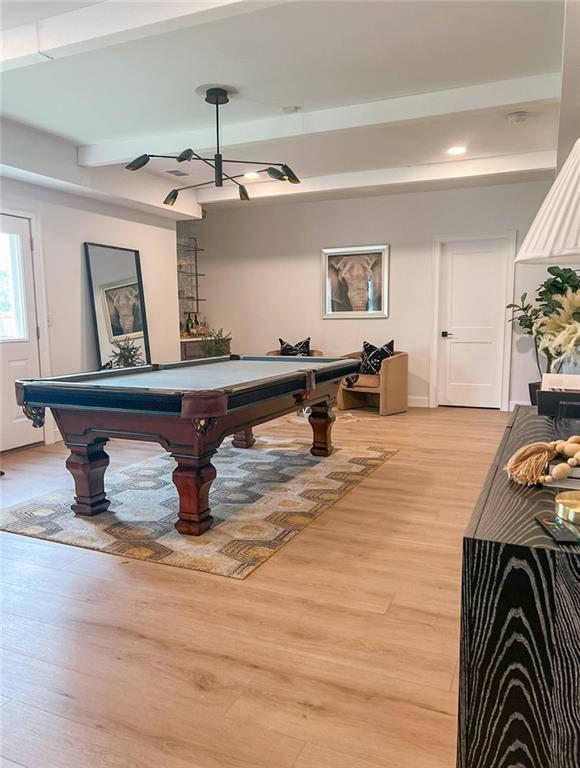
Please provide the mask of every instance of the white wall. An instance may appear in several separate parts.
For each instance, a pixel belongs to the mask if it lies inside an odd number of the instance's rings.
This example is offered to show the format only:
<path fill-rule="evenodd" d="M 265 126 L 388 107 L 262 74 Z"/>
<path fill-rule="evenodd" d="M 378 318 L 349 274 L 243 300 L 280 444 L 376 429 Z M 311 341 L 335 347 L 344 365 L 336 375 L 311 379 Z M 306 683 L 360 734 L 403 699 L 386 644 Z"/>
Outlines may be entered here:
<path fill-rule="evenodd" d="M 174 222 L 131 210 L 100 203 L 85 197 L 75 196 L 24 183 L 2 179 L 1 208 L 37 214 L 40 227 L 40 250 L 44 264 L 48 310 L 51 375 L 93 370 L 96 366 L 95 343 L 89 300 L 89 293 L 82 244 L 88 241 L 140 250 L 152 362 L 178 361 L 180 354 L 176 267 L 176 238 Z"/>
<path fill-rule="evenodd" d="M 394 338 L 398 348 L 410 354 L 410 398 L 413 405 L 428 405 L 429 359 L 432 328 L 433 242 L 437 236 L 492 234 L 517 229 L 520 243 L 549 187 L 545 181 L 464 189 L 325 201 L 260 205 L 245 204 L 234 208 L 211 208 L 205 221 L 178 225 L 195 231 L 205 252 L 200 258 L 200 270 L 208 275 L 202 282 L 202 292 L 207 298 L 207 313 L 212 327 L 223 327 L 233 333 L 233 351 L 241 353 L 262 353 L 277 346 L 278 335 L 292 342 L 311 335 L 312 345 L 330 355 L 340 355 L 361 348 L 363 339 L 382 344 Z M 325 247 L 376 244 L 391 244 L 390 315 L 388 319 L 360 320 L 322 320 L 320 250 Z M 528 382 L 537 379 L 529 341 L 515 338 L 510 401 L 526 401 Z M 524 266 L 517 268 L 516 295 L 536 287 L 545 273 L 544 267 Z M 473 285 L 474 300 L 485 300 Z"/>

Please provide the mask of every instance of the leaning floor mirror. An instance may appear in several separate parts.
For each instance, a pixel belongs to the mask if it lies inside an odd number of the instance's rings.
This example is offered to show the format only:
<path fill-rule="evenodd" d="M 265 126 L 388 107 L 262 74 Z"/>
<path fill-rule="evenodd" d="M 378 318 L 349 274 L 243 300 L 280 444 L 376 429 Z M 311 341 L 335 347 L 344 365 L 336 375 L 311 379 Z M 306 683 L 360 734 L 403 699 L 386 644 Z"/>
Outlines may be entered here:
<path fill-rule="evenodd" d="M 85 242 L 84 248 L 95 333 L 98 368 L 127 367 L 151 363 L 139 251 L 100 244 Z"/>

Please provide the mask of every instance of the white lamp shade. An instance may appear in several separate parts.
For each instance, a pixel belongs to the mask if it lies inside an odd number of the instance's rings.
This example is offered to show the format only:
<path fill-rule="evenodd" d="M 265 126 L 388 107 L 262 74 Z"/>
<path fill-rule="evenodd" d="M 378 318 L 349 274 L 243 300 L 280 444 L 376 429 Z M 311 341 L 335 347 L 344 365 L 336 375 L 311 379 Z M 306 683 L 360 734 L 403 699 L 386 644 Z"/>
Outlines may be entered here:
<path fill-rule="evenodd" d="M 578 139 L 561 169 L 538 212 L 518 253 L 516 262 L 538 262 L 542 263 L 559 261 L 564 264 L 580 260 L 580 139 Z"/>

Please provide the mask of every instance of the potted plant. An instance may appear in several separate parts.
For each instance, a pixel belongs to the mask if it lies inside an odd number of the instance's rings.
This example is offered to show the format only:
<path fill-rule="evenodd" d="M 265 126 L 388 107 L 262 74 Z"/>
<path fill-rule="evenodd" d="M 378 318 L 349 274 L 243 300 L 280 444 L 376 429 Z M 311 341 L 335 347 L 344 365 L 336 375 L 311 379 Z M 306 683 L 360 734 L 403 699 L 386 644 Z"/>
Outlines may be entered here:
<path fill-rule="evenodd" d="M 122 341 L 113 341 L 112 345 L 114 349 L 106 366 L 112 368 L 123 368 L 139 366 L 144 364 L 141 354 L 141 349 L 137 346 L 133 340 L 129 338 Z"/>
<path fill-rule="evenodd" d="M 229 333 L 224 334 L 223 327 L 218 330 L 210 330 L 208 335 L 204 337 L 201 343 L 201 347 L 204 357 L 219 357 L 229 354 L 229 347 L 231 338 L 231 334 Z"/>
<path fill-rule="evenodd" d="M 555 266 L 547 268 L 549 276 L 538 288 L 534 299 L 528 301 L 528 293 L 523 293 L 520 299 L 520 304 L 511 303 L 506 307 L 513 310 L 512 322 L 517 322 L 520 328 L 533 339 L 536 361 L 541 378 L 542 372 L 541 354 L 545 359 L 545 370 L 549 373 L 558 372 L 566 361 L 575 362 L 578 358 L 578 348 L 580 344 L 580 270 Z M 534 406 L 537 402 L 537 394 L 542 382 L 529 383 L 530 399 Z"/>

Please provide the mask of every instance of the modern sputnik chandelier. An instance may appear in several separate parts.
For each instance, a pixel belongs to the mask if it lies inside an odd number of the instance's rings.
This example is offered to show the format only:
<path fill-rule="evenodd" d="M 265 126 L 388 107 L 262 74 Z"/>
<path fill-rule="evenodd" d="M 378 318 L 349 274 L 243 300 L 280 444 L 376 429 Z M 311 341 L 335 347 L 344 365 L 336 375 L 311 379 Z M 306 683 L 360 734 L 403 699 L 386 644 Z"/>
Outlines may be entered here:
<path fill-rule="evenodd" d="M 229 102 L 228 91 L 223 88 L 216 87 L 207 89 L 205 101 L 215 106 L 216 122 L 216 151 L 212 159 L 199 156 L 192 148 L 184 149 L 178 156 L 168 155 L 144 154 L 136 158 L 126 166 L 127 170 L 136 171 L 142 168 L 153 158 L 173 159 L 180 163 L 184 162 L 199 161 L 211 167 L 215 173 L 213 180 L 171 190 L 164 200 L 164 204 L 170 206 L 174 205 L 180 192 L 213 184 L 217 187 L 222 187 L 225 179 L 237 185 L 240 200 L 247 202 L 250 198 L 245 185 L 239 181 L 246 173 L 230 175 L 223 170 L 224 164 L 242 164 L 248 166 L 262 166 L 253 172 L 259 174 L 264 173 L 276 180 L 297 184 L 301 181 L 288 165 L 281 163 L 275 163 L 225 159 L 220 152 L 220 121 L 219 108 Z"/>

